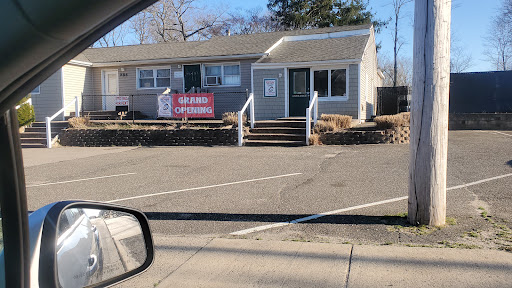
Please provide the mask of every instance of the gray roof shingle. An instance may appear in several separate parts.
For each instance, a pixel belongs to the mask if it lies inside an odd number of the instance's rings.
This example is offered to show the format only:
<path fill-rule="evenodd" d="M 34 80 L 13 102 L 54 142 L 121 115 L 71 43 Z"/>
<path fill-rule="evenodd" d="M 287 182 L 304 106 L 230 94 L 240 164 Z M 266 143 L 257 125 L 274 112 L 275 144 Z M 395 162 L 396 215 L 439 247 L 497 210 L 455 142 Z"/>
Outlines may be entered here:
<path fill-rule="evenodd" d="M 363 54 L 370 35 L 362 35 L 340 38 L 335 38 L 316 40 L 299 41 L 287 42 L 283 42 L 272 51 L 269 56 L 264 57 L 257 61 L 257 63 L 280 63 L 299 62 L 322 61 L 346 59 L 362 59 Z"/>
<path fill-rule="evenodd" d="M 204 57 L 217 56 L 229 56 L 255 54 L 263 54 L 275 43 L 284 36 L 306 35 L 347 31 L 366 29 L 370 29 L 371 24 L 366 25 L 348 26 L 342 26 L 316 29 L 283 31 L 243 35 L 223 36 L 214 37 L 206 41 L 197 41 L 164 43 L 137 45 L 121 46 L 106 48 L 88 48 L 74 58 L 74 60 L 96 63 L 122 62 L 129 61 Z M 288 42 L 283 42 L 271 53 L 272 54 L 261 61 L 282 61 L 280 59 L 290 59 L 290 57 L 285 57 L 286 52 L 283 47 L 291 49 L 294 55 L 303 57 L 300 59 L 306 59 L 307 55 L 303 55 L 293 52 L 297 49 L 301 51 L 311 51 L 307 43 L 317 45 L 315 41 L 319 41 L 334 40 L 335 39 L 327 39 L 323 40 Z M 340 39 L 346 39 L 341 44 L 336 41 L 327 41 L 328 45 L 344 44 L 351 41 L 355 37 L 339 38 Z M 347 55 L 351 56 L 360 50 L 354 47 Z M 324 51 L 318 55 L 324 55 L 328 58 L 334 56 L 330 53 Z M 312 53 L 301 52 L 309 55 L 308 57 L 313 57 Z M 340 54 L 334 59 L 342 59 Z M 345 44 L 350 48 L 353 44 Z M 297 61 L 295 58 L 293 62 Z"/>

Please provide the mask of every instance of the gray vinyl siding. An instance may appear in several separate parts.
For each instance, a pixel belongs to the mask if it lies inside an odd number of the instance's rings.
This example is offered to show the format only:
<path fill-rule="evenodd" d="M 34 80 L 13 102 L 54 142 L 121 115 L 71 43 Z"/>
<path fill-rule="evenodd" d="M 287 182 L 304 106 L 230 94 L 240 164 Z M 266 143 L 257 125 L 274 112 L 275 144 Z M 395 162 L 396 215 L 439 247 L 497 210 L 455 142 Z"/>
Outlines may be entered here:
<path fill-rule="evenodd" d="M 36 121 L 45 121 L 45 117 L 49 117 L 51 116 L 62 108 L 62 75 L 61 73 L 62 69 L 60 69 L 43 82 L 41 83 L 40 88 L 40 94 L 32 94 L 32 101 L 35 111 Z M 58 116 L 55 120 L 62 120 L 62 117 Z"/>
<path fill-rule="evenodd" d="M 255 120 L 271 120 L 282 117 L 285 117 L 285 92 L 284 69 L 254 69 L 253 74 L 253 79 L 254 81 L 253 86 L 255 101 L 254 99 L 255 109 Z M 264 84 L 263 80 L 267 78 L 274 78 L 278 80 L 277 89 L 277 97 L 264 97 Z M 282 77 L 278 77 L 280 73 Z"/>
<path fill-rule="evenodd" d="M 358 115 L 357 113 L 358 105 L 358 93 L 359 81 L 358 64 L 350 64 L 349 67 L 349 82 L 348 101 L 325 101 L 319 100 L 319 104 L 318 110 L 319 114 L 335 114 L 348 115 L 353 117 L 353 119 L 357 119 Z"/>
<path fill-rule="evenodd" d="M 71 102 L 78 95 L 79 109 L 81 109 L 82 103 L 82 94 L 91 94 L 92 90 L 92 69 L 89 67 L 79 66 L 77 65 L 67 64 L 62 67 L 63 75 L 64 103 L 66 105 Z M 66 116 L 75 111 L 75 107 L 76 106 L 72 105 L 66 109 L 65 114 Z"/>
<path fill-rule="evenodd" d="M 197 63 L 191 63 L 175 64 L 163 63 L 155 65 L 140 65 L 116 67 L 104 67 L 92 69 L 93 94 L 98 95 L 102 95 L 102 70 L 117 70 L 119 82 L 119 95 L 134 95 L 131 109 L 141 112 L 150 118 L 156 118 L 158 109 L 157 104 L 157 95 L 163 92 L 166 88 L 144 89 L 137 89 L 137 68 L 166 67 L 171 67 L 171 93 L 183 93 L 183 78 L 174 78 L 174 72 L 181 72 L 184 64 L 199 64 Z M 247 97 L 245 92 L 251 90 L 251 63 L 253 63 L 258 59 L 245 59 L 247 60 L 233 61 L 204 62 L 200 64 L 229 63 L 240 62 L 241 86 L 219 87 L 203 87 L 202 90 L 209 93 L 215 93 L 214 98 L 214 104 L 215 118 L 221 118 L 224 112 L 239 111 L 245 103 Z M 102 110 L 102 102 L 101 97 L 97 96 L 95 101 L 94 110 Z M 127 76 L 120 76 L 121 73 Z M 124 71 L 119 70 L 123 67 Z"/>

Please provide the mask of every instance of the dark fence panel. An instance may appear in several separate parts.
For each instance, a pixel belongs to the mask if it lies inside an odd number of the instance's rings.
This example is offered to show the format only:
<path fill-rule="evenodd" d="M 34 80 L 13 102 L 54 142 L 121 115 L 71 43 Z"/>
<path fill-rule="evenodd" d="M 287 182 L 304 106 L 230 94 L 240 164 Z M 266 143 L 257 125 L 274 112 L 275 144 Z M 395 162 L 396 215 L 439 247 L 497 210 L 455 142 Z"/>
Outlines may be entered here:
<path fill-rule="evenodd" d="M 450 94 L 450 98 L 449 113 L 512 113 L 512 71 L 502 71 L 498 72 L 461 73 L 451 73 Z"/>
<path fill-rule="evenodd" d="M 406 112 L 410 110 L 410 91 L 409 87 L 405 86 L 401 86 L 397 87 L 378 87 L 377 90 L 377 115 L 391 115 L 396 114 L 400 112 Z"/>

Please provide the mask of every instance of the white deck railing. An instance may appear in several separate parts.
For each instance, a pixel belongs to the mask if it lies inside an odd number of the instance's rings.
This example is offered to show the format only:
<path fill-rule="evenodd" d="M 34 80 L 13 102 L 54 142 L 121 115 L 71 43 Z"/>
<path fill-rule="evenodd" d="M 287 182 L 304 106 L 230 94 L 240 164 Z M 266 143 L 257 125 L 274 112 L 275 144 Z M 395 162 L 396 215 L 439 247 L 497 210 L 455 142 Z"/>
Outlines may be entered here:
<path fill-rule="evenodd" d="M 249 105 L 250 105 L 250 122 L 251 128 L 254 128 L 254 97 L 253 93 L 250 93 L 250 95 L 242 109 L 238 112 L 238 146 L 242 146 L 243 144 L 243 114 Z"/>
<path fill-rule="evenodd" d="M 306 107 L 306 145 L 309 145 L 309 139 L 311 135 L 311 112 L 313 109 L 313 120 L 314 126 L 317 122 L 318 116 L 318 92 L 314 90 L 314 96 L 311 100 L 307 109 Z"/>
<path fill-rule="evenodd" d="M 51 136 L 51 121 L 66 110 L 66 109 L 74 103 L 75 105 L 75 117 L 79 117 L 80 116 L 79 111 L 79 107 L 78 96 L 77 96 L 69 103 L 53 115 L 53 116 L 45 118 L 46 126 L 46 132 L 47 148 L 51 148 L 53 140 Z"/>

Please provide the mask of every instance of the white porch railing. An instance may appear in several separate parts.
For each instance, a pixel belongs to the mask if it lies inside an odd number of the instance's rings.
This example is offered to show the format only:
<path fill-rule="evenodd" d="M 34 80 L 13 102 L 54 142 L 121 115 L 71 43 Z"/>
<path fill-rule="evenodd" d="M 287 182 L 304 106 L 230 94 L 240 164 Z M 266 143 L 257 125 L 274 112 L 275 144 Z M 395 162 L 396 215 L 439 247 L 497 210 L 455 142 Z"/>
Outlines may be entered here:
<path fill-rule="evenodd" d="M 52 140 L 53 140 L 51 136 L 51 121 L 66 110 L 67 108 L 73 104 L 75 104 L 75 116 L 78 117 L 80 116 L 79 107 L 78 96 L 77 96 L 69 103 L 53 115 L 53 116 L 45 118 L 46 126 L 46 132 L 47 148 L 52 148 Z"/>
<path fill-rule="evenodd" d="M 250 103 L 250 122 L 251 128 L 254 128 L 254 120 L 255 122 L 254 115 L 254 94 L 250 92 L 250 95 L 242 109 L 238 112 L 238 146 L 242 146 L 243 144 L 243 114 L 249 105 Z"/>
<path fill-rule="evenodd" d="M 318 116 L 318 91 L 314 91 L 314 96 L 311 100 L 307 109 L 306 107 L 306 145 L 309 145 L 309 139 L 311 135 L 311 113 L 313 110 L 313 120 L 314 126 L 317 122 Z"/>

